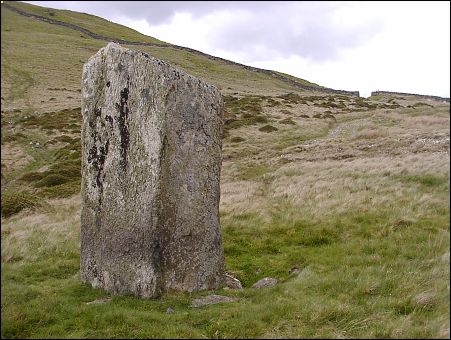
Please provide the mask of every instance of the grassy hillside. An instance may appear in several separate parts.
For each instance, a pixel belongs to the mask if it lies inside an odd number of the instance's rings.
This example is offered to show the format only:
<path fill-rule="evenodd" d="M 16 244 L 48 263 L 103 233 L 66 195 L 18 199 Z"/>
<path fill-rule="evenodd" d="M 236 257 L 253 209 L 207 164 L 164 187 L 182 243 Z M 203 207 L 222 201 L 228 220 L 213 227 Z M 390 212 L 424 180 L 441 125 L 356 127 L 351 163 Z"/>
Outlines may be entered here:
<path fill-rule="evenodd" d="M 114 23 L 94 15 L 67 10 L 60 10 L 32 5 L 33 4 L 18 2 L 13 2 L 12 5 L 29 13 L 38 15 L 53 19 L 54 19 L 80 26 L 97 34 L 118 39 L 130 40 L 131 41 L 149 42 L 153 43 L 166 44 L 166 43 L 152 37 L 147 36 L 125 26 Z"/>
<path fill-rule="evenodd" d="M 239 291 L 222 289 L 213 293 L 237 297 L 237 302 L 198 308 L 190 307 L 192 299 L 209 293 L 173 294 L 147 301 L 128 296 L 115 296 L 81 283 L 79 272 L 80 236 L 80 76 L 83 63 L 106 43 L 81 36 L 79 32 L 26 17 L 2 8 L 2 16 L 1 213 L 1 334 L 3 338 L 111 338 L 155 337 L 160 338 L 320 338 L 449 338 L 450 308 L 449 160 L 450 104 L 416 99 L 383 97 L 369 99 L 296 90 L 286 83 L 266 75 L 169 47 L 135 47 L 173 64 L 220 87 L 226 106 L 224 130 L 220 212 L 227 271 L 242 281 L 244 289 Z M 26 4 L 13 3 L 25 10 L 80 25 L 102 34 L 123 36 L 129 39 L 153 39 L 99 18 L 69 11 L 51 10 Z M 250 288 L 255 281 L 268 275 L 280 280 L 275 288 L 260 290 Z M 174 314 L 165 313 L 170 306 Z"/>
<path fill-rule="evenodd" d="M 26 17 L 3 8 L 1 12 L 2 62 L 1 70 L 2 86 L 2 110 L 6 112 L 16 109 L 44 112 L 80 106 L 79 97 L 73 93 L 80 90 L 80 76 L 84 62 L 99 49 L 106 45 L 105 41 L 91 39 L 84 34 L 69 28 L 51 24 L 35 19 Z M 291 85 L 268 75 L 246 70 L 238 66 L 215 61 L 194 53 L 167 47 L 146 46 L 142 47 L 130 46 L 133 48 L 145 51 L 153 56 L 167 61 L 217 86 L 227 93 L 281 93 L 289 90 L 296 91 Z M 31 13 L 74 24 L 106 36 L 144 42 L 163 42 L 142 35 L 135 31 L 94 16 L 68 11 L 49 9 L 24 3 L 12 2 L 12 5 Z M 302 79 L 298 79 L 301 83 L 310 84 Z"/>

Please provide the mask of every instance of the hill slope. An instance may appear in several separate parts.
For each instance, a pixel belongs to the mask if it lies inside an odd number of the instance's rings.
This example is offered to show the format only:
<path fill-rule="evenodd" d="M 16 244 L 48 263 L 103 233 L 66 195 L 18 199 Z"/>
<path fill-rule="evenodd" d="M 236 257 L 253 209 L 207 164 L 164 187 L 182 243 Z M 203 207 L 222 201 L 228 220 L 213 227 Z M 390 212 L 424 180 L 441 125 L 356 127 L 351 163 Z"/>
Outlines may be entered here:
<path fill-rule="evenodd" d="M 78 76 L 85 60 L 108 41 L 112 40 L 145 51 L 158 58 L 163 59 L 187 71 L 216 85 L 225 92 L 270 93 L 277 93 L 288 90 L 295 90 L 300 86 L 327 91 L 327 89 L 298 78 L 235 63 L 184 47 L 171 45 L 95 16 L 68 11 L 55 10 L 18 2 L 16 3 L 5 3 L 2 9 L 2 65 L 2 87 L 6 90 L 1 103 L 5 110 L 14 107 L 41 109 L 45 107 L 52 108 L 60 108 L 57 103 L 65 106 L 80 105 L 73 100 L 68 92 L 79 90 Z M 45 103 L 50 99 L 41 97 L 44 92 L 49 91 L 47 86 L 51 82 L 55 85 L 50 88 L 63 88 L 62 93 L 55 93 L 55 103 Z M 32 45 L 37 45 L 32 54 L 28 53 Z M 11 90 L 8 84 L 15 84 Z M 46 46 L 44 50 L 38 46 Z M 58 86 L 63 82 L 65 86 Z"/>
<path fill-rule="evenodd" d="M 450 130 L 449 103 L 421 97 L 385 94 L 369 100 L 335 92 L 284 74 L 277 76 L 182 48 L 169 45 L 94 16 L 68 11 L 61 11 L 20 3 L 8 3 L 30 13 L 76 25 L 96 34 L 148 44 L 133 47 L 165 60 L 220 87 L 226 106 L 224 131 L 220 213 L 227 271 L 242 281 L 244 290 L 217 290 L 216 294 L 238 297 L 237 302 L 198 308 L 190 307 L 192 299 L 209 293 L 167 295 L 158 300 L 145 301 L 125 296 L 113 296 L 82 283 L 79 276 L 80 214 L 80 77 L 83 63 L 106 43 L 78 30 L 17 13 L 2 6 L 1 35 L 2 39 L 1 190 L 1 295 L 2 307 L 1 334 L 3 338 L 58 337 L 253 338 L 344 338 L 449 338 L 450 305 L 449 301 L 449 172 Z M 255 281 L 267 276 L 276 277 L 280 282 L 273 289 L 259 290 L 250 288 Z"/>

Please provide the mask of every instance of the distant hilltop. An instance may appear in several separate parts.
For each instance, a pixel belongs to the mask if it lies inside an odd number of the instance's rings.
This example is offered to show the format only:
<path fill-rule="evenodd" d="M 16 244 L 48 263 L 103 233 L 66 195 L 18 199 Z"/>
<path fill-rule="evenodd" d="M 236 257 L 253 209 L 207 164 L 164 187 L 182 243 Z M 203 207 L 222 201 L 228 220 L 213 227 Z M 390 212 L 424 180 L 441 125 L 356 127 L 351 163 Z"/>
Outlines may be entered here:
<path fill-rule="evenodd" d="M 446 102 L 450 102 L 450 98 L 436 96 L 426 95 L 417 94 L 405 93 L 398 92 L 382 91 L 373 91 L 372 93 L 371 91 L 371 96 L 384 95 L 388 95 L 411 96 L 427 99 L 434 100 L 442 101 Z"/>

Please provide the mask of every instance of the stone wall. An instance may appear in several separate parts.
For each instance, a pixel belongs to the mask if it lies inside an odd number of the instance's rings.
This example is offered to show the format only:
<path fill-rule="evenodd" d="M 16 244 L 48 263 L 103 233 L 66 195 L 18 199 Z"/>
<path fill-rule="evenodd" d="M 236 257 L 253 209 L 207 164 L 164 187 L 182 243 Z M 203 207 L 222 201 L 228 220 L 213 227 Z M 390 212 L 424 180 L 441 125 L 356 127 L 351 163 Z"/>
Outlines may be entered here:
<path fill-rule="evenodd" d="M 396 95 L 401 96 L 406 96 L 417 97 L 420 99 L 432 100 L 446 102 L 450 102 L 450 98 L 441 97 L 437 96 L 426 95 L 416 94 L 397 92 L 383 91 L 373 91 L 372 93 L 371 91 L 371 96 L 383 95 L 394 96 Z"/>

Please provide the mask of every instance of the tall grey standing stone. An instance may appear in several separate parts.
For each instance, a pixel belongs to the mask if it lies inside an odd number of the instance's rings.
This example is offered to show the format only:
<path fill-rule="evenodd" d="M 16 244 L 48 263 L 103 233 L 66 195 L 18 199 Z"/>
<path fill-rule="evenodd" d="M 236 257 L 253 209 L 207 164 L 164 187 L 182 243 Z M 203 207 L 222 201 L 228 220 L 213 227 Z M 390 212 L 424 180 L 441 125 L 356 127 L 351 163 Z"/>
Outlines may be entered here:
<path fill-rule="evenodd" d="M 137 51 L 123 48 L 110 42 L 84 65 L 82 80 L 82 111 L 83 115 L 82 148 L 81 276 L 84 281 L 118 294 L 132 294 L 145 298 L 156 297 L 167 291 L 194 291 L 222 287 L 225 279 L 225 269 L 219 221 L 220 174 L 221 164 L 223 104 L 220 92 L 214 87 L 164 62 Z"/>

